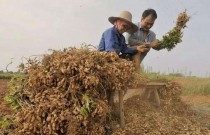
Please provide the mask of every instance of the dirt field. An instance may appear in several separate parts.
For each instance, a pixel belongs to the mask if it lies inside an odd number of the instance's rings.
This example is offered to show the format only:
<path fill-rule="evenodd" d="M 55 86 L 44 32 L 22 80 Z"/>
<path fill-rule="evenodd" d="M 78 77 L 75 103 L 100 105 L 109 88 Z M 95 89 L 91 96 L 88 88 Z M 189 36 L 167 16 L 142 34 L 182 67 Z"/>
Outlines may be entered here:
<path fill-rule="evenodd" d="M 206 96 L 195 95 L 193 96 L 182 96 L 182 100 L 188 104 L 190 104 L 191 107 L 194 112 L 200 116 L 200 121 L 203 126 L 208 127 L 209 130 L 210 128 L 210 95 Z M 10 80 L 4 80 L 0 79 L 0 113 L 1 115 L 10 114 L 11 112 L 7 105 L 3 104 L 3 98 L 7 91 L 7 82 Z M 141 92 L 135 89 L 130 89 L 126 94 L 124 98 L 126 100 L 136 95 L 139 95 L 140 93 Z M 1 132 L 0 134 L 1 135 Z"/>
<path fill-rule="evenodd" d="M 7 85 L 5 84 L 9 81 L 8 80 L 2 79 L 0 79 L 0 101 L 5 94 L 7 90 Z"/>
<path fill-rule="evenodd" d="M 7 83 L 9 80 L 4 79 L 0 79 L 0 114 L 2 115 L 6 114 L 10 114 L 11 112 L 11 111 L 8 106 L 8 105 L 3 104 L 3 99 L 7 91 Z"/>
<path fill-rule="evenodd" d="M 200 116 L 200 121 L 202 125 L 208 127 L 209 131 L 210 129 L 210 95 L 206 96 L 195 95 L 191 96 L 183 96 L 182 99 L 184 101 L 189 104 L 190 104 L 191 108 L 194 112 Z M 210 132 L 209 133 L 210 135 Z"/>

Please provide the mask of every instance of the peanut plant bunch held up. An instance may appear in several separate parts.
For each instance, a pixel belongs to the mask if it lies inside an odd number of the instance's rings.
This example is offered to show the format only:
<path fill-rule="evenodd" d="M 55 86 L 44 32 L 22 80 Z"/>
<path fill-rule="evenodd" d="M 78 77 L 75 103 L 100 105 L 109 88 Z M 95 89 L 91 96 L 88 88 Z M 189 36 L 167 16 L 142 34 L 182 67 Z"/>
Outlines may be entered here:
<path fill-rule="evenodd" d="M 167 34 L 163 36 L 161 42 L 160 40 L 161 48 L 164 49 L 168 49 L 166 50 L 171 51 L 177 44 L 182 42 L 183 32 L 182 30 L 186 27 L 186 23 L 189 21 L 190 17 L 190 16 L 187 15 L 186 10 L 185 11 L 180 13 L 178 16 L 176 23 L 176 26 L 167 33 Z"/>

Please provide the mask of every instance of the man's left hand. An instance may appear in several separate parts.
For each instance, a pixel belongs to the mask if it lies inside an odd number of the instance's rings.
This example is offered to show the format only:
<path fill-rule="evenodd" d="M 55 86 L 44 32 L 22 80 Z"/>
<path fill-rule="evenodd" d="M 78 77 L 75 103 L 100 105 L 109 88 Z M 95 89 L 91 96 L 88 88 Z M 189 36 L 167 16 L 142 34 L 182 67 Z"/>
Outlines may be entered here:
<path fill-rule="evenodd" d="M 156 47 L 160 46 L 160 41 L 158 40 L 156 40 L 150 43 L 150 47 L 153 47 L 151 48 Z"/>

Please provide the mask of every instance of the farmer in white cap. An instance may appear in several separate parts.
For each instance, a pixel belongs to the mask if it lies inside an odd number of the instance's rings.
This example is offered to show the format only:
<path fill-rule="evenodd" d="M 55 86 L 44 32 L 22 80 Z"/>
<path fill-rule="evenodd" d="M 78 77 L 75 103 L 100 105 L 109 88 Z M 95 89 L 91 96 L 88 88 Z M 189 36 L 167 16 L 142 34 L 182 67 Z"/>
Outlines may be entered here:
<path fill-rule="evenodd" d="M 138 52 L 143 52 L 147 51 L 148 47 L 147 49 L 146 46 L 142 45 L 143 46 L 130 47 L 129 48 L 125 42 L 125 38 L 122 34 L 125 32 L 127 32 L 131 34 L 137 31 L 138 29 L 138 27 L 134 24 L 132 22 L 132 16 L 130 12 L 128 11 L 124 11 L 118 16 L 120 17 L 110 17 L 108 18 L 109 22 L 113 24 L 114 26 L 108 29 L 104 32 L 100 41 L 99 47 L 98 50 L 101 51 L 105 51 L 110 52 L 115 51 L 118 55 L 123 57 L 127 56 L 131 56 L 137 53 Z"/>

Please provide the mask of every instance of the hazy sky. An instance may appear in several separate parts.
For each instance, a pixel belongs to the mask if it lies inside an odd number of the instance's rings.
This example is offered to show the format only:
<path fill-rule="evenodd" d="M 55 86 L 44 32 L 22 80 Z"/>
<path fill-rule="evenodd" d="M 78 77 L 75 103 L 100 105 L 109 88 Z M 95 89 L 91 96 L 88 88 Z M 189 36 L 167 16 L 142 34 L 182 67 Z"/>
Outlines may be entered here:
<path fill-rule="evenodd" d="M 128 10 L 133 14 L 133 22 L 139 21 L 143 11 L 148 8 L 152 8 L 157 11 L 158 17 L 152 29 L 160 40 L 162 36 L 175 26 L 175 22 L 178 14 L 186 9 L 191 18 L 187 25 L 188 26 L 184 31 L 183 42 L 177 45 L 173 50 L 169 52 L 165 50 L 157 51 L 151 50 L 143 62 L 145 67 L 152 67 L 152 71 L 159 71 L 163 73 L 178 71 L 184 73 L 192 72 L 192 75 L 203 76 L 210 76 L 210 27 L 209 28 L 210 20 L 209 8 L 210 2 L 209 0 L 0 0 L 0 70 L 4 70 L 11 61 L 14 63 L 9 66 L 9 70 L 17 71 L 17 67 L 21 62 L 21 58 L 24 57 L 28 58 L 33 55 L 45 54 L 49 52 L 48 49 L 61 49 L 73 46 L 78 46 L 83 42 L 97 46 L 104 30 L 112 26 L 108 21 L 108 16 L 118 16 L 121 11 Z"/>

